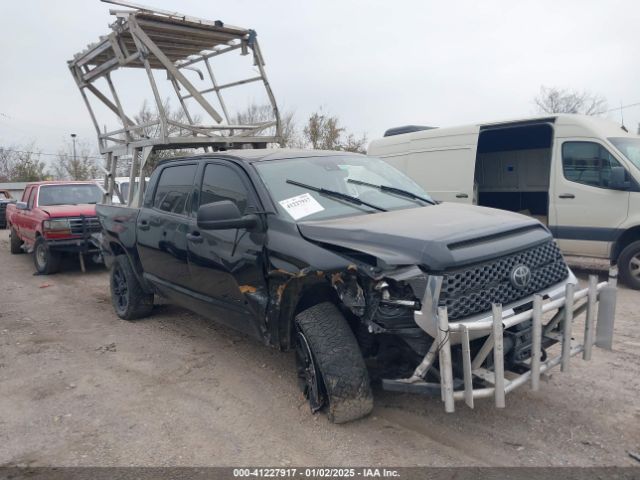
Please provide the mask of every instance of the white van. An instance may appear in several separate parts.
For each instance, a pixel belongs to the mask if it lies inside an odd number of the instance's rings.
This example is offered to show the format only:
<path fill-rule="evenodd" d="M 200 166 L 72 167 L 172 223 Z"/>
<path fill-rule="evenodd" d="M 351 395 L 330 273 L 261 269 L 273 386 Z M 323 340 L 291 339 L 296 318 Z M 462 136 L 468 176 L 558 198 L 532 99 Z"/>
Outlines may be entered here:
<path fill-rule="evenodd" d="M 594 117 L 578 115 L 555 114 L 548 116 L 449 128 L 437 128 L 410 126 L 387 130 L 384 138 L 371 142 L 367 154 L 381 158 L 408 174 L 437 200 L 474 204 L 518 212 L 533 216 L 549 227 L 565 254 L 607 258 L 618 265 L 621 278 L 631 287 L 640 289 L 640 136 L 631 133 L 617 123 Z"/>

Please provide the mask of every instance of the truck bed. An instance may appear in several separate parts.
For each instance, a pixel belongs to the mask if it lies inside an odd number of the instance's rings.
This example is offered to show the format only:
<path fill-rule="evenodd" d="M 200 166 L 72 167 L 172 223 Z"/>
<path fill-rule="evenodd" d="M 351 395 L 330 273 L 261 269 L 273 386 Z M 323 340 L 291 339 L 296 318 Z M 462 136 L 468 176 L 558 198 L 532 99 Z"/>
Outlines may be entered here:
<path fill-rule="evenodd" d="M 98 204 L 96 210 L 98 218 L 103 230 L 103 238 L 102 243 L 104 247 L 118 242 L 126 249 L 132 251 L 136 251 L 136 223 L 139 209 L 127 206 Z M 105 258 L 105 264 L 109 260 Z"/>

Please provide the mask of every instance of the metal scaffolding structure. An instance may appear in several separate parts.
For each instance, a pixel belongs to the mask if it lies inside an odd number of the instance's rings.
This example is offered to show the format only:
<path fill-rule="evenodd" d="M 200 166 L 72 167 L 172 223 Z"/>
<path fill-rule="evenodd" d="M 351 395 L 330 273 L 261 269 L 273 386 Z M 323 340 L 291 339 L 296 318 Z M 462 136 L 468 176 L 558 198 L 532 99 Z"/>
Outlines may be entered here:
<path fill-rule="evenodd" d="M 127 9 L 109 10 L 117 19 L 110 27 L 112 31 L 74 56 L 68 65 L 89 112 L 97 134 L 100 151 L 106 158 L 105 201 L 109 202 L 115 192 L 123 203 L 132 204 L 134 200 L 134 189 L 130 187 L 127 199 L 123 199 L 114 181 L 120 156 L 131 158 L 130 185 L 138 178 L 145 178 L 142 173 L 149 156 L 154 150 L 203 148 L 212 151 L 234 148 L 261 148 L 280 140 L 281 126 L 279 111 L 265 72 L 264 61 L 254 30 L 227 25 L 220 21 L 212 21 L 148 7 L 121 0 L 101 0 Z M 158 114 L 151 122 L 137 123 L 124 111 L 112 74 L 116 69 L 145 69 Z M 262 82 L 273 111 L 273 120 L 255 124 L 233 124 L 223 95 L 223 91 L 255 82 Z M 223 84 L 217 82 L 211 60 L 216 56 L 234 54 L 253 55 L 253 64 L 257 71 L 250 77 Z M 153 70 L 163 72 L 173 88 L 187 123 L 168 117 Z M 90 94 L 116 116 L 122 127 L 111 131 L 101 131 L 95 112 L 89 100 Z M 203 83 L 207 77 L 207 88 L 197 88 L 184 74 L 184 70 L 195 70 Z M 207 123 L 201 123 L 189 107 L 189 101 L 196 103 L 205 114 Z M 98 79 L 104 79 L 108 87 L 108 95 L 95 85 Z M 207 98 L 210 93 L 215 96 L 222 112 L 217 111 Z M 139 188 L 138 201 L 142 198 L 143 180 Z"/>

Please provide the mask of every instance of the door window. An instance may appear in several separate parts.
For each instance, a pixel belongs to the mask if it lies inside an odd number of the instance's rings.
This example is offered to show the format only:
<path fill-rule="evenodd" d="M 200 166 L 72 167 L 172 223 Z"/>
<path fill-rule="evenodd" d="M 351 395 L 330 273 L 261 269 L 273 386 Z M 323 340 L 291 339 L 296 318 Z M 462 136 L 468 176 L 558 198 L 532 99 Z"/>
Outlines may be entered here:
<path fill-rule="evenodd" d="M 246 212 L 249 194 L 246 186 L 239 172 L 228 166 L 219 164 L 208 164 L 205 169 L 201 191 L 201 198 L 200 205 L 226 200 L 229 200 L 236 204 L 242 215 Z"/>
<path fill-rule="evenodd" d="M 153 205 L 154 208 L 163 211 L 177 214 L 186 215 L 189 210 L 190 200 L 197 166 L 193 164 L 187 165 L 179 165 L 165 168 L 161 173 L 155 193 Z"/>
<path fill-rule="evenodd" d="M 29 193 L 28 201 L 27 204 L 29 209 L 31 209 L 33 208 L 35 203 L 35 199 L 37 188 L 35 187 L 33 187 Z"/>
<path fill-rule="evenodd" d="M 611 155 L 608 150 L 599 144 L 594 142 L 565 142 L 562 147 L 562 160 L 564 177 L 569 181 L 602 188 L 608 188 L 612 167 L 620 166 L 619 162 Z"/>

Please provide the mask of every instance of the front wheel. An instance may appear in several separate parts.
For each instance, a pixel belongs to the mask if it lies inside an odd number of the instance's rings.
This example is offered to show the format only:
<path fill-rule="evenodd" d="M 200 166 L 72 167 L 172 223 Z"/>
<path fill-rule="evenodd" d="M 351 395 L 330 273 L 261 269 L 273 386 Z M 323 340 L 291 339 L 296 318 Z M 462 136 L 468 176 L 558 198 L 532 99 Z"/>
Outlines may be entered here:
<path fill-rule="evenodd" d="M 132 320 L 141 318 L 150 314 L 153 308 L 153 302 L 154 298 L 153 294 L 145 292 L 134 272 L 130 262 L 126 255 L 119 255 L 115 257 L 110 273 L 110 284 L 112 303 L 114 310 L 119 317 L 125 320 Z"/>
<path fill-rule="evenodd" d="M 299 376 L 303 390 L 310 403 L 313 412 L 326 407 L 329 420 L 334 423 L 342 423 L 361 418 L 369 414 L 373 407 L 373 400 L 368 373 L 357 341 L 345 319 L 334 304 L 326 302 L 314 306 L 296 315 L 296 356 Z"/>
<path fill-rule="evenodd" d="M 635 241 L 624 248 L 619 257 L 617 263 L 621 280 L 628 286 L 633 289 L 640 290 L 640 241 Z"/>
<path fill-rule="evenodd" d="M 56 273 L 60 268 L 61 257 L 59 252 L 52 251 L 46 241 L 42 236 L 38 236 L 35 242 L 34 249 L 34 264 L 38 273 L 45 275 Z"/>

